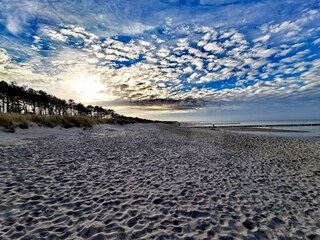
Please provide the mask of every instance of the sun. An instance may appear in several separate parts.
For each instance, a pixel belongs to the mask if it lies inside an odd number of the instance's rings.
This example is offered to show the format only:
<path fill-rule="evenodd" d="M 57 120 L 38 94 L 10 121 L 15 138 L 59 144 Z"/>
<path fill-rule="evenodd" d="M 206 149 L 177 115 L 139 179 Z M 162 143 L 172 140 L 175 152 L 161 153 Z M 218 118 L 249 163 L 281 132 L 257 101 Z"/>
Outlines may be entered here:
<path fill-rule="evenodd" d="M 100 81 L 100 77 L 98 76 L 91 76 L 87 77 L 83 77 L 76 81 L 76 87 L 75 87 L 78 94 L 79 94 L 83 101 L 92 101 L 97 99 L 100 91 L 103 90 L 103 85 Z"/>

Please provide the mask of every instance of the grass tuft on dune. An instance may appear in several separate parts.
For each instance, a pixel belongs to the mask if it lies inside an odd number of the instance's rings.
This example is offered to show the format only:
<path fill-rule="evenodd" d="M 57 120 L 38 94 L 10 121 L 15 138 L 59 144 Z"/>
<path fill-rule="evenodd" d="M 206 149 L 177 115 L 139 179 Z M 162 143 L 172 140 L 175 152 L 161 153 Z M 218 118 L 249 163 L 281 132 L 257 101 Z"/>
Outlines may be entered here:
<path fill-rule="evenodd" d="M 31 123 L 35 123 L 41 126 L 50 127 L 52 128 L 56 126 L 61 126 L 65 128 L 79 127 L 82 128 L 90 128 L 97 124 L 121 124 L 119 125 L 128 124 L 142 122 L 150 122 L 149 120 L 139 119 L 140 118 L 121 117 L 106 119 L 101 119 L 93 117 L 83 116 L 72 116 L 50 115 L 50 116 L 30 114 L 6 113 L 0 113 L 0 126 L 3 126 L 8 132 L 14 132 L 15 127 L 19 127 L 23 129 L 27 129 Z"/>

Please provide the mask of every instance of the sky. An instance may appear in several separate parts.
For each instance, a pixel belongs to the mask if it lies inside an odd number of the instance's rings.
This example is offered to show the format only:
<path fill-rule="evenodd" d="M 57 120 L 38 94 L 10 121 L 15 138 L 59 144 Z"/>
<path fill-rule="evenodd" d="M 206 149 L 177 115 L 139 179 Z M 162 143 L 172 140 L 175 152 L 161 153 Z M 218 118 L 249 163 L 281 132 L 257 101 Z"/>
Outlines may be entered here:
<path fill-rule="evenodd" d="M 133 0 L 0 0 L 0 80 L 15 81 L 19 84 L 42 90 L 64 99 L 70 99 L 87 104 L 95 104 L 114 109 L 121 114 L 162 120 L 199 121 L 268 120 L 320 119 L 320 0 Z"/>

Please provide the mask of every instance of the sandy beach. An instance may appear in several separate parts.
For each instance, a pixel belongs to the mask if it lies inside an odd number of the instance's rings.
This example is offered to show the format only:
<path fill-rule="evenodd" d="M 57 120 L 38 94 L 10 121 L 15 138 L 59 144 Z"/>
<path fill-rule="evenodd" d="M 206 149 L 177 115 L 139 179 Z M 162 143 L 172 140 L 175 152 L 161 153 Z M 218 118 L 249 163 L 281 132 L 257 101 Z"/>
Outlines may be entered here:
<path fill-rule="evenodd" d="M 313 141 L 248 135 L 223 131 L 215 131 L 203 129 L 180 128 L 172 125 L 158 124 L 136 124 L 127 126 L 104 125 L 97 126 L 90 130 L 33 128 L 26 130 L 19 130 L 15 134 L 0 132 L 0 239 L 95 239 L 219 239 L 223 240 L 240 239 L 320 239 L 320 141 Z"/>

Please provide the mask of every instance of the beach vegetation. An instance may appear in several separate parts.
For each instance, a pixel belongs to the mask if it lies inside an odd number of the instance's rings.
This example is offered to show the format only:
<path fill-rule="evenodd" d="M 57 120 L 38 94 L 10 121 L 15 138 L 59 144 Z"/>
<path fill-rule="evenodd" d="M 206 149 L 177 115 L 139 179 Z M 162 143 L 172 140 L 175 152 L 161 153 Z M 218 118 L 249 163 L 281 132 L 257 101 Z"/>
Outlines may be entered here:
<path fill-rule="evenodd" d="M 24 129 L 28 128 L 30 123 L 35 123 L 40 126 L 53 127 L 59 125 L 66 128 L 76 127 L 89 128 L 96 124 L 101 124 L 105 123 L 112 124 L 120 124 L 141 123 L 154 122 L 149 120 L 137 118 L 128 117 L 117 114 L 114 110 L 104 108 L 101 106 L 85 105 L 81 103 L 77 103 L 72 99 L 67 100 L 60 99 L 41 90 L 35 90 L 26 86 L 19 86 L 14 82 L 8 83 L 4 81 L 0 81 L 0 126 L 2 126 L 9 131 L 17 127 Z"/>

